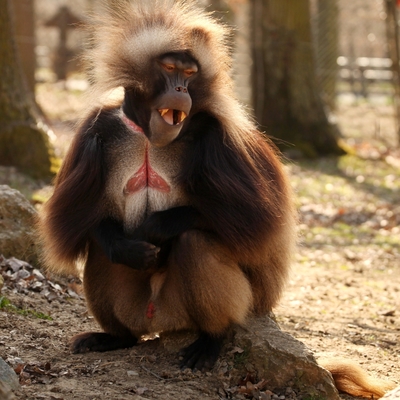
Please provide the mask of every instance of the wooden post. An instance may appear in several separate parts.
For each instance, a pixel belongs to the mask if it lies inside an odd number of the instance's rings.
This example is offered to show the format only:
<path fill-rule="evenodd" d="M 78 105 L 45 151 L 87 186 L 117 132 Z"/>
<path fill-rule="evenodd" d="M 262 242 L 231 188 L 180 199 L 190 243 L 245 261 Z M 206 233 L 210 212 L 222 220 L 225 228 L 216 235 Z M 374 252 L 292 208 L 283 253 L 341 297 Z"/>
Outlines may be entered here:
<path fill-rule="evenodd" d="M 81 20 L 71 12 L 67 6 L 62 6 L 58 12 L 55 16 L 45 23 L 45 26 L 50 27 L 55 27 L 59 29 L 59 43 L 54 60 L 53 67 L 58 79 L 61 80 L 65 80 L 67 76 L 67 64 L 72 56 L 72 52 L 68 49 L 67 44 L 67 40 L 68 30 L 75 28 L 74 24 L 78 24 Z"/>

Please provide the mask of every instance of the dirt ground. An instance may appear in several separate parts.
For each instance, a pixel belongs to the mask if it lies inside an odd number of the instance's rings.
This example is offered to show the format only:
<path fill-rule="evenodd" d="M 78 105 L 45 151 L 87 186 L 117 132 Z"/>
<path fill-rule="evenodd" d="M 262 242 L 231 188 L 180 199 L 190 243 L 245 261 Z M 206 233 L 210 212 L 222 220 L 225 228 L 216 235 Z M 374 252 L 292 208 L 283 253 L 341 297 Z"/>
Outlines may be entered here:
<path fill-rule="evenodd" d="M 356 360 L 374 376 L 385 377 L 400 384 L 400 174 L 399 156 L 388 144 L 390 140 L 382 139 L 385 130 L 392 132 L 392 115 L 387 105 L 378 112 L 360 105 L 355 107 L 339 109 L 339 123 L 345 132 L 352 131 L 349 141 L 363 157 L 347 156 L 339 160 L 325 159 L 311 162 L 295 161 L 288 163 L 300 213 L 299 248 L 294 261 L 291 277 L 283 298 L 275 313 L 281 328 L 303 342 L 318 356 L 336 356 Z M 77 285 L 51 277 L 53 297 L 38 290 L 20 290 L 7 281 L 1 293 L 19 310 L 35 310 L 27 315 L 4 308 L 0 310 L 0 356 L 16 369 L 22 386 L 15 396 L 19 399 L 201 399 L 250 398 L 238 393 L 237 382 L 230 382 L 229 375 L 230 365 L 222 355 L 216 370 L 205 374 L 179 370 L 178 356 L 164 352 L 155 340 L 127 350 L 79 355 L 70 354 L 67 344 L 70 336 L 83 331 L 98 330 L 96 322 L 87 312 L 83 298 L 74 293 L 80 291 Z M 55 101 L 42 104 L 52 123 L 60 142 L 70 140 L 69 126 L 52 117 L 51 108 Z M 301 398 L 287 391 L 267 394 L 273 398 L 286 399 Z M 368 136 L 362 133 L 377 125 L 375 120 L 379 120 L 379 138 L 376 129 Z M 24 185 L 24 178 L 17 177 L 15 186 Z M 8 185 L 9 174 L 0 178 Z M 69 114 L 73 123 L 74 105 Z M 350 399 L 345 394 L 341 399 Z"/>

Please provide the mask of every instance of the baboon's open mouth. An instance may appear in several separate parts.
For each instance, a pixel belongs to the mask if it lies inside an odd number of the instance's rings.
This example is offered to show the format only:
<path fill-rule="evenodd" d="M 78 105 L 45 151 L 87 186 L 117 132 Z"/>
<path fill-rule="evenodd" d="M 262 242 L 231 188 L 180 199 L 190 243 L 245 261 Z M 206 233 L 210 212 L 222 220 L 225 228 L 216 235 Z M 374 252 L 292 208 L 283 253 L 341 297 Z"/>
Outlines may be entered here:
<path fill-rule="evenodd" d="M 171 109 L 159 109 L 158 111 L 163 119 L 170 125 L 179 125 L 187 116 L 185 112 L 179 110 Z"/>

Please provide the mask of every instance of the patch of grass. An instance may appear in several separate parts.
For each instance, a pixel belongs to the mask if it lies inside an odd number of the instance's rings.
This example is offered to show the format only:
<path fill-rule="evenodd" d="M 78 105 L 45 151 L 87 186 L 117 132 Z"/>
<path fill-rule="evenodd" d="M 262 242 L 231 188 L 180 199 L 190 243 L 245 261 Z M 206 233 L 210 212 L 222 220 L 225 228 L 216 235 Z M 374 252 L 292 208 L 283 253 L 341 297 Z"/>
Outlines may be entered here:
<path fill-rule="evenodd" d="M 364 159 L 355 155 L 347 155 L 336 158 L 322 158 L 315 160 L 300 160 L 295 164 L 290 165 L 291 173 L 291 181 L 297 197 L 301 203 L 330 203 L 340 207 L 343 200 L 368 201 L 378 202 L 380 200 L 397 204 L 400 196 L 400 182 L 397 178 L 400 174 L 400 168 L 391 165 L 382 159 Z M 368 198 L 364 198 L 367 193 Z"/>
<path fill-rule="evenodd" d="M 327 400 L 326 396 L 325 396 L 318 394 L 317 395 L 311 394 L 307 394 L 302 397 L 303 400 Z"/>
<path fill-rule="evenodd" d="M 376 244 L 385 248 L 388 250 L 392 248 L 398 248 L 399 244 L 398 238 L 394 236 L 388 235 L 383 235 L 378 232 L 375 237 L 374 240 L 375 244 Z"/>
<path fill-rule="evenodd" d="M 352 155 L 348 155 L 340 158 L 339 157 L 337 166 L 339 171 L 348 179 L 349 183 L 353 184 L 357 188 L 372 192 L 378 197 L 382 197 L 387 201 L 394 201 L 399 198 L 400 180 L 396 178 L 400 175 L 400 169 L 380 159 L 376 160 L 365 159 Z"/>
<path fill-rule="evenodd" d="M 0 297 L 0 309 L 1 309 L 5 308 L 11 304 L 9 300 L 5 297 L 4 296 Z"/>
<path fill-rule="evenodd" d="M 20 308 L 12 304 L 9 299 L 8 300 L 5 296 L 1 296 L 3 297 L 0 297 L 0 309 L 9 312 L 15 313 L 24 316 L 30 316 L 38 319 L 49 320 L 54 320 L 49 315 L 33 310 Z"/>
<path fill-rule="evenodd" d="M 239 369 L 247 363 L 248 358 L 250 354 L 250 347 L 247 347 L 247 346 L 243 348 L 243 352 L 241 353 L 235 353 L 234 356 L 234 368 Z"/>
<path fill-rule="evenodd" d="M 344 223 L 336 223 L 329 227 L 316 226 L 312 227 L 308 227 L 306 231 L 301 232 L 302 238 L 303 243 L 310 245 L 333 245 L 337 244 L 342 245 L 351 245 L 358 236 L 356 230 L 352 227 Z"/>

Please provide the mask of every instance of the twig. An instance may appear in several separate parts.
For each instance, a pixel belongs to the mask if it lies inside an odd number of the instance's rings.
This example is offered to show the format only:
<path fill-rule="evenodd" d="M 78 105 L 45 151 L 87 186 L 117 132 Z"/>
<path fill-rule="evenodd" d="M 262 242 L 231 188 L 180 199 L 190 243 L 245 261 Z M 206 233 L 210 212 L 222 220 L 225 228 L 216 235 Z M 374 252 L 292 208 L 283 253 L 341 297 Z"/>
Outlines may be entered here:
<path fill-rule="evenodd" d="M 178 378 L 164 378 L 157 374 L 153 372 L 147 368 L 141 365 L 140 368 L 141 368 L 155 377 L 161 380 L 168 381 L 173 380 Z"/>

